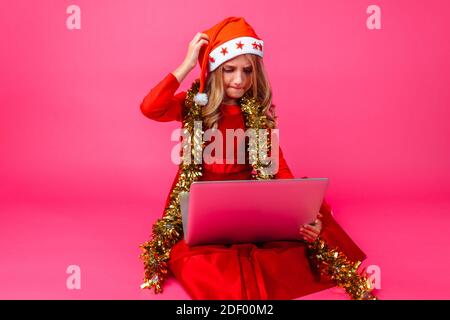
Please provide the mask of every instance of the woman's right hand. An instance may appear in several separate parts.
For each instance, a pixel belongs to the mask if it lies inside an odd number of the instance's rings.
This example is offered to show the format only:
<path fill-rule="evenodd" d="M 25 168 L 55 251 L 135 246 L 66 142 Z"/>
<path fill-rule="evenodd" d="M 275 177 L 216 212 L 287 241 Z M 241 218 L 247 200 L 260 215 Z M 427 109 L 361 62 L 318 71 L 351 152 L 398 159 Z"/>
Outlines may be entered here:
<path fill-rule="evenodd" d="M 189 44 L 187 54 L 183 63 L 186 67 L 193 69 L 196 66 L 200 50 L 203 45 L 208 45 L 209 38 L 208 34 L 200 33 L 201 32 L 197 33 Z"/>
<path fill-rule="evenodd" d="M 209 36 L 203 33 L 198 32 L 189 44 L 188 51 L 184 61 L 177 69 L 172 72 L 172 73 L 177 79 L 180 84 L 189 72 L 194 69 L 197 63 L 199 52 L 202 46 L 208 44 Z"/>

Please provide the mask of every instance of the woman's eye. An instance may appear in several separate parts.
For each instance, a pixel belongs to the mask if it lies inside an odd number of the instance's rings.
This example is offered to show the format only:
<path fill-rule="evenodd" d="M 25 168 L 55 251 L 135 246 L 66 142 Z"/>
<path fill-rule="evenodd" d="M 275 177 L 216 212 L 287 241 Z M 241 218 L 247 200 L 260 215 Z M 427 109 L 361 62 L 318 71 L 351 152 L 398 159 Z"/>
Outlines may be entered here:
<path fill-rule="evenodd" d="M 234 72 L 234 70 L 230 69 L 226 70 L 228 69 L 224 69 L 224 72 L 229 73 Z M 252 73 L 252 70 L 244 70 L 245 73 L 248 74 Z"/>

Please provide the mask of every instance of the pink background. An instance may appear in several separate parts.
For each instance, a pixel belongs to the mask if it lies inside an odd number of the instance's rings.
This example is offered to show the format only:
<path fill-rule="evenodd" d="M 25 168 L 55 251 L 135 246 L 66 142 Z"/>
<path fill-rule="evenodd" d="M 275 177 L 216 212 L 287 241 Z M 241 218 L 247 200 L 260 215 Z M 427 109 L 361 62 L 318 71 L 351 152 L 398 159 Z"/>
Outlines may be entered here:
<path fill-rule="evenodd" d="M 170 280 L 163 296 L 139 289 L 143 274 L 138 245 L 148 238 L 153 221 L 162 215 L 164 203 L 177 168 L 170 160 L 171 132 L 180 126 L 177 122 L 160 123 L 149 120 L 140 113 L 139 104 L 149 90 L 183 61 L 189 42 L 196 32 L 205 30 L 228 16 L 244 16 L 265 43 L 265 59 L 280 120 L 280 138 L 285 157 L 295 176 L 329 177 L 330 185 L 327 197 L 339 222 L 368 255 L 366 263 L 381 266 L 382 286 L 378 293 L 382 299 L 450 299 L 448 268 L 450 189 L 449 107 L 450 53 L 448 17 L 449 1 L 355 1 L 284 1 L 282 5 L 269 1 L 181 1 L 105 1 L 20 0 L 0 2 L 0 25 L 2 46 L 0 59 L 0 299 L 180 299 L 189 297 L 175 280 Z M 67 290 L 65 269 L 72 263 L 81 267 L 81 290 Z M 81 30 L 67 30 L 66 25 L 66 7 L 76 3 L 81 9 Z M 366 9 L 371 3 L 381 7 L 381 31 L 366 28 Z M 332 289 L 306 298 L 347 299 L 342 293 Z M 186 90 L 198 73 L 198 67 L 181 85 L 180 90 Z"/>

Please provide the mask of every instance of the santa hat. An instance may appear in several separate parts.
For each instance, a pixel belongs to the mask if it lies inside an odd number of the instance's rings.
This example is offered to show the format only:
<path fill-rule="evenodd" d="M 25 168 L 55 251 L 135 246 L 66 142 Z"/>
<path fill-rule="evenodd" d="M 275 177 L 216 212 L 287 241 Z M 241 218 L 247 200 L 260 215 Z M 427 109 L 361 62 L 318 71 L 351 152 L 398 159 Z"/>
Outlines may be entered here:
<path fill-rule="evenodd" d="M 202 32 L 209 36 L 208 46 L 203 46 L 200 51 L 198 59 L 201 67 L 200 82 L 199 91 L 194 98 L 195 103 L 203 106 L 208 103 L 208 95 L 204 93 L 205 85 L 206 73 L 213 71 L 223 63 L 234 58 L 239 55 L 244 54 L 254 54 L 263 57 L 263 42 L 256 34 L 252 27 L 241 17 L 229 17 L 218 24 L 207 30 Z"/>

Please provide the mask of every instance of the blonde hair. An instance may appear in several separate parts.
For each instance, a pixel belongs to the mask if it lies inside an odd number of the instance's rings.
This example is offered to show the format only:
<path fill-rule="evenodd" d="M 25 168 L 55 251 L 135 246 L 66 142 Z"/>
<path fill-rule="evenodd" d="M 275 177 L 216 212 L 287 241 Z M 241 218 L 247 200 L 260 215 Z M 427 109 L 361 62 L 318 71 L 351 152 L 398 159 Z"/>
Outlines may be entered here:
<path fill-rule="evenodd" d="M 252 97 L 256 98 L 263 108 L 264 113 L 267 117 L 267 121 L 266 121 L 268 128 L 276 128 L 277 122 L 276 124 L 277 117 L 275 114 L 275 107 L 272 103 L 272 91 L 263 62 L 262 58 L 256 55 L 250 54 L 246 54 L 250 61 L 252 66 L 251 81 L 252 84 L 248 91 Z M 211 128 L 217 128 L 219 119 L 221 118 L 220 107 L 224 99 L 223 76 L 224 63 L 218 68 L 208 75 L 205 90 L 208 96 L 208 104 L 202 108 L 202 116 L 206 129 Z"/>

